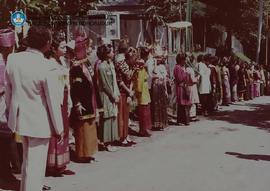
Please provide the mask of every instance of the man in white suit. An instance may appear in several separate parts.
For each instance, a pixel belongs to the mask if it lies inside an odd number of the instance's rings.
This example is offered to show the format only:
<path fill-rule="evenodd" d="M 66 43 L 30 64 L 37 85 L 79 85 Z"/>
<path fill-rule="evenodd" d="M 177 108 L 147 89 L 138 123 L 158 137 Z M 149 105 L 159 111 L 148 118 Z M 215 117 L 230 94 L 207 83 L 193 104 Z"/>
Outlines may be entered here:
<path fill-rule="evenodd" d="M 54 103 L 54 92 L 58 92 L 53 90 L 54 84 L 49 77 L 50 75 L 50 64 L 43 54 L 44 53 L 49 50 L 51 43 L 51 33 L 46 27 L 37 27 L 33 26 L 29 30 L 27 38 L 28 46 L 26 51 L 9 55 L 6 68 L 6 78 L 7 82 L 6 93 L 6 99 L 8 110 L 8 125 L 11 130 L 22 136 L 23 144 L 23 159 L 22 172 L 21 191 L 41 191 L 45 174 L 47 156 L 49 140 L 51 136 L 56 136 L 60 138 L 63 131 L 63 124 L 61 114 L 60 106 Z"/>

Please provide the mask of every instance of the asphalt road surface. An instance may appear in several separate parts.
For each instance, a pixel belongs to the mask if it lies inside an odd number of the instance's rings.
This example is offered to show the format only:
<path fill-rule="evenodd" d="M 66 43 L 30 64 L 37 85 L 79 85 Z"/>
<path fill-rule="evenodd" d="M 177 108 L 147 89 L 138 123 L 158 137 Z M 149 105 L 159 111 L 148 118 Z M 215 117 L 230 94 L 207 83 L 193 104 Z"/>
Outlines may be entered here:
<path fill-rule="evenodd" d="M 68 168 L 75 171 L 76 175 L 57 178 L 51 177 L 46 177 L 46 184 L 52 187 L 52 191 L 270 191 L 270 97 L 261 97 L 252 101 L 237 103 L 228 107 L 222 107 L 219 112 L 213 116 L 206 118 L 201 117 L 199 122 L 191 123 L 190 127 L 178 126 L 170 126 L 162 132 L 154 132 L 151 138 L 132 137 L 138 144 L 130 148 L 121 148 L 116 152 L 98 152 L 95 157 L 99 161 L 88 164 L 71 163 Z"/>

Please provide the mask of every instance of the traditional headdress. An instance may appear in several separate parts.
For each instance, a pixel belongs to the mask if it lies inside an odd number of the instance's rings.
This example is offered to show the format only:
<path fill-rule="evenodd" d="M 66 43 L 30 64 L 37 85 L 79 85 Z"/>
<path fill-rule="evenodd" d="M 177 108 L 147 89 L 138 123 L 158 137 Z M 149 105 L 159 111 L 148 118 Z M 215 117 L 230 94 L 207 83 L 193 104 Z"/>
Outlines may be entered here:
<path fill-rule="evenodd" d="M 13 31 L 10 29 L 0 29 L 0 46 L 3 47 L 11 47 L 15 45 L 15 35 L 14 31 Z"/>
<path fill-rule="evenodd" d="M 87 57 L 87 42 L 88 38 L 80 36 L 78 36 L 75 40 L 75 55 L 78 60 L 79 60 L 83 59 Z"/>

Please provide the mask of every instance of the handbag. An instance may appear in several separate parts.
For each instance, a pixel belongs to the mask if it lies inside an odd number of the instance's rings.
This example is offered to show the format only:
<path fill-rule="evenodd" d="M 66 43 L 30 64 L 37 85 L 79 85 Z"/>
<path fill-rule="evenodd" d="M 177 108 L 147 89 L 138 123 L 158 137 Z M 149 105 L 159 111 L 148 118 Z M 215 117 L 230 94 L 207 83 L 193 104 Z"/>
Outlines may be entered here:
<path fill-rule="evenodd" d="M 191 94 L 190 89 L 190 88 L 188 84 L 185 83 L 183 86 L 183 91 L 184 99 L 189 100 L 190 98 L 190 92 Z"/>

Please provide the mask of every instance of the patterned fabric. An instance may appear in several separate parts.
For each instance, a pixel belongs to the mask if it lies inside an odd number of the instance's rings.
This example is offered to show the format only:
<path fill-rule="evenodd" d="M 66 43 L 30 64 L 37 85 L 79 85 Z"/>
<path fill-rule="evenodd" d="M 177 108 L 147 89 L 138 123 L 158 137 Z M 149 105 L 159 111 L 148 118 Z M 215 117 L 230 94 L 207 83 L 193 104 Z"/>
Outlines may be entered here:
<path fill-rule="evenodd" d="M 3 58 L 1 52 L 0 55 L 0 93 L 4 92 L 5 88 L 5 62 Z"/>
<path fill-rule="evenodd" d="M 118 119 L 118 123 L 119 137 L 122 141 L 123 140 L 128 136 L 128 132 L 129 114 L 129 104 L 127 102 L 127 98 L 126 94 L 123 94 L 122 92 L 118 106 L 118 112 L 119 110 Z"/>
<path fill-rule="evenodd" d="M 162 129 L 166 127 L 167 127 L 168 123 L 167 108 L 167 97 L 166 92 L 165 83 L 160 83 L 158 79 L 152 82 L 151 95 L 151 111 L 153 127 L 151 128 L 156 129 Z"/>
<path fill-rule="evenodd" d="M 86 119 L 88 120 L 77 121 L 74 126 L 75 126 L 74 131 L 76 146 L 76 153 L 78 157 L 90 157 L 94 155 L 96 153 L 98 145 L 97 133 L 97 129 L 95 124 L 95 120 L 93 119 Z"/>
<path fill-rule="evenodd" d="M 101 137 L 101 141 L 105 143 L 113 142 L 114 141 L 119 140 L 119 135 L 117 125 L 117 121 L 115 117 L 111 117 L 111 118 L 102 119 L 102 127 L 104 127 L 100 130 L 102 130 Z"/>
<path fill-rule="evenodd" d="M 242 67 L 238 72 L 239 79 L 238 81 L 237 88 L 238 92 L 242 93 L 246 91 L 247 84 L 245 74 L 246 76 L 245 71 Z"/>
<path fill-rule="evenodd" d="M 229 79 L 229 71 L 227 67 L 223 66 L 222 71 L 222 81 L 223 97 L 223 104 L 227 104 L 231 103 L 231 91 Z"/>
<path fill-rule="evenodd" d="M 143 133 L 148 129 L 151 129 L 152 128 L 151 117 L 151 113 L 150 106 L 149 104 L 147 105 L 138 105 L 138 110 L 139 124 L 140 132 Z"/>
<path fill-rule="evenodd" d="M 57 138 L 53 137 L 50 140 L 49 146 L 47 163 L 47 167 L 52 169 L 55 170 L 65 167 L 70 161 L 69 154 L 69 133 L 68 114 L 68 90 L 69 89 L 65 88 L 63 105 L 62 106 L 62 114 L 64 127 L 64 131 L 65 135 L 63 140 L 62 142 L 58 142 Z"/>

